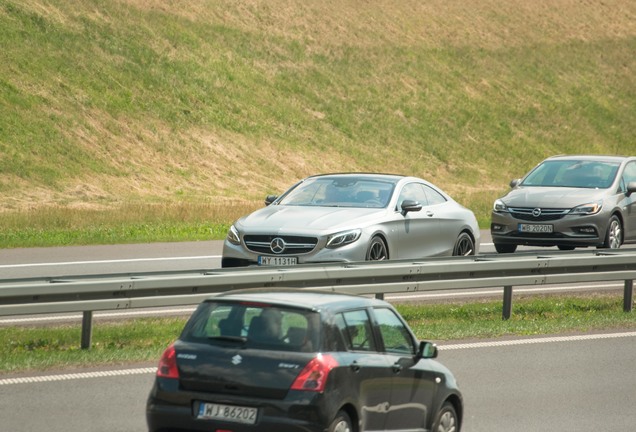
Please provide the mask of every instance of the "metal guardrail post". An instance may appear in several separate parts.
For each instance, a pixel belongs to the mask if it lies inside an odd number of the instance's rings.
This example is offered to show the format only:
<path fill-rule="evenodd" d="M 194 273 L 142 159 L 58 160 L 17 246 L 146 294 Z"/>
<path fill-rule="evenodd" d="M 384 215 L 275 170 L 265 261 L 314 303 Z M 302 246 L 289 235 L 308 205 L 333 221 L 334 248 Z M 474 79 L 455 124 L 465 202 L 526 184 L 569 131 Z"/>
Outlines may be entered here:
<path fill-rule="evenodd" d="M 92 329 L 92 321 L 93 311 L 84 311 L 83 314 L 82 324 L 81 339 L 81 349 L 91 349 Z"/>
<path fill-rule="evenodd" d="M 512 298 L 513 290 L 512 286 L 504 286 L 503 306 L 502 319 L 507 321 L 511 317 L 512 309 Z"/>
<path fill-rule="evenodd" d="M 632 312 L 633 308 L 633 280 L 625 280 L 624 289 L 624 312 Z"/>

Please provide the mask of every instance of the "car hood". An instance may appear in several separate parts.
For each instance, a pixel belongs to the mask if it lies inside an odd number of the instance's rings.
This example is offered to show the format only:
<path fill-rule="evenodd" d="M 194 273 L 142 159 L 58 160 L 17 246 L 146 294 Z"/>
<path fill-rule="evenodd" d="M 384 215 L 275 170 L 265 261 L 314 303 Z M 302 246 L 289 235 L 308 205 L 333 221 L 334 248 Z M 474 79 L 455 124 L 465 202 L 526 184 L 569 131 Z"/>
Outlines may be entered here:
<path fill-rule="evenodd" d="M 281 233 L 290 232 L 318 232 L 325 231 L 336 232 L 342 229 L 357 228 L 376 222 L 386 213 L 388 209 L 332 207 L 286 206 L 272 205 L 256 211 L 238 220 L 235 224 L 240 231 L 247 232 L 256 232 L 273 231 Z"/>
<path fill-rule="evenodd" d="M 518 187 L 510 192 L 501 199 L 507 206 L 516 207 L 533 207 L 556 208 L 568 208 L 595 201 L 603 198 L 606 190 L 571 188 L 545 187 Z"/>

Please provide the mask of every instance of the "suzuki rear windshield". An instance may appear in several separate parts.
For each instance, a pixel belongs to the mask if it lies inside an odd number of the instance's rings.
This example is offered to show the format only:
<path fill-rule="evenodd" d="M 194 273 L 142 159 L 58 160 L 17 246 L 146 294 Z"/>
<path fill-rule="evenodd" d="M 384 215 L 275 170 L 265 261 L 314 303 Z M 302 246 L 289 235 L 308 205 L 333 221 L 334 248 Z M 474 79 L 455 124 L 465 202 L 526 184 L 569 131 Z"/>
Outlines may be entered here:
<path fill-rule="evenodd" d="M 232 344 L 248 348 L 259 348 L 273 350 L 303 352 L 310 352 L 320 345 L 320 317 L 318 313 L 306 310 L 282 307 L 268 304 L 245 302 L 221 302 L 209 301 L 201 304 L 190 319 L 181 336 L 183 341 L 223 345 Z"/>

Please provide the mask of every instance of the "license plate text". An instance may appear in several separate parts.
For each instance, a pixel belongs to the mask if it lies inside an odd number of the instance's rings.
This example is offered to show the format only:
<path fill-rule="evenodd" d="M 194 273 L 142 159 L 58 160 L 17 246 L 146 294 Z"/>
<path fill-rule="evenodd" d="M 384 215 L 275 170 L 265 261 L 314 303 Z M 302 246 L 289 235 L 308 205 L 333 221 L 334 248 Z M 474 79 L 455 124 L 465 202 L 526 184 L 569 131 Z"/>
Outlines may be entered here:
<path fill-rule="evenodd" d="M 267 256 L 258 256 L 258 264 L 265 266 L 290 266 L 297 265 L 297 257 Z"/>
<path fill-rule="evenodd" d="M 547 224 L 519 224 L 518 228 L 519 232 L 534 233 L 553 233 L 553 225 Z"/>
<path fill-rule="evenodd" d="M 215 419 L 233 422 L 249 424 L 255 424 L 258 412 L 257 408 L 228 405 L 208 403 L 200 403 L 197 419 Z"/>

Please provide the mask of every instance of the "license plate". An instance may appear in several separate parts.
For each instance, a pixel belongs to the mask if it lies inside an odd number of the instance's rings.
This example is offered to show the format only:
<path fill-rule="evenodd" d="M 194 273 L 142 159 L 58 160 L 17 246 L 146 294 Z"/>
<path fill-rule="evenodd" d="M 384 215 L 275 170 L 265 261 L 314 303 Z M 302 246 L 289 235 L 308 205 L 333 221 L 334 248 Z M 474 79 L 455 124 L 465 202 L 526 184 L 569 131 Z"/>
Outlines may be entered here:
<path fill-rule="evenodd" d="M 258 413 L 258 409 L 257 408 L 209 403 L 200 403 L 199 410 L 197 418 L 204 420 L 219 420 L 247 424 L 255 424 Z"/>
<path fill-rule="evenodd" d="M 269 266 L 290 266 L 297 265 L 297 257 L 268 256 L 258 256 L 258 265 Z"/>
<path fill-rule="evenodd" d="M 519 224 L 518 228 L 519 232 L 534 233 L 553 233 L 553 225 L 547 224 Z"/>

